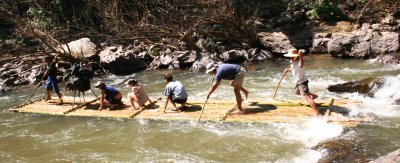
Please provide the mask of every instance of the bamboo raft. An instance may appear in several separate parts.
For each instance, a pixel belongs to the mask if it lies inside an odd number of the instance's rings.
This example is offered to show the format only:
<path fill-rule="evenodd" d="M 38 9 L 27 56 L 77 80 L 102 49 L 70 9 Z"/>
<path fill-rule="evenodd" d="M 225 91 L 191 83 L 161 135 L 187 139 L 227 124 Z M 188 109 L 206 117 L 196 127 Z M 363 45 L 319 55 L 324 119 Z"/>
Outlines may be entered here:
<path fill-rule="evenodd" d="M 73 103 L 73 98 L 69 97 L 64 97 L 64 105 L 57 105 L 58 100 L 53 100 L 45 101 L 41 99 L 24 104 L 9 110 L 14 112 L 43 114 L 65 116 L 105 117 L 112 118 L 145 119 L 170 121 L 175 120 L 197 121 L 199 117 L 204 101 L 188 101 L 188 109 L 178 112 L 169 110 L 165 113 L 163 112 L 164 108 L 164 101 L 158 100 L 152 105 L 147 105 L 143 110 L 132 110 L 125 100 L 125 105 L 116 110 L 110 110 L 104 109 L 100 111 L 97 110 L 100 104 L 98 100 L 94 99 L 86 103 L 78 102 Z M 228 122 L 257 123 L 291 123 L 300 122 L 312 117 L 312 110 L 305 101 L 287 101 L 283 100 L 265 101 L 244 101 L 242 104 L 246 114 L 242 115 L 230 114 L 237 109 L 234 101 L 220 100 L 210 101 L 207 102 L 201 121 Z M 318 108 L 323 111 L 328 122 L 335 123 L 348 127 L 354 127 L 363 122 L 371 121 L 370 119 L 350 118 L 341 115 L 348 113 L 349 109 L 345 107 L 348 104 L 361 103 L 358 101 L 342 99 L 333 101 L 323 100 L 315 100 Z"/>

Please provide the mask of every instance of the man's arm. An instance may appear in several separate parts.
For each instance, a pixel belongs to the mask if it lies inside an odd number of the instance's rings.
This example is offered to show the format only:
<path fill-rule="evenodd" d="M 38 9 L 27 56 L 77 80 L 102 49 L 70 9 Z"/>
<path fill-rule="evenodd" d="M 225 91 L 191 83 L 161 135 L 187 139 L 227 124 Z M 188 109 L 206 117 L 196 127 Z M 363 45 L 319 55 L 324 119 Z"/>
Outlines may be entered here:
<path fill-rule="evenodd" d="M 100 102 L 100 106 L 98 110 L 102 110 L 102 108 L 104 104 L 104 99 L 105 91 L 103 90 L 101 90 L 101 95 Z"/>
<path fill-rule="evenodd" d="M 299 64 L 300 68 L 303 68 L 304 64 L 303 55 L 303 50 L 300 50 L 299 52 L 300 62 L 300 66 Z"/>
<path fill-rule="evenodd" d="M 207 100 L 213 92 L 214 92 L 221 82 L 222 81 L 216 81 L 212 86 L 209 91 L 207 96 Z"/>
<path fill-rule="evenodd" d="M 166 111 L 170 98 L 169 96 L 166 96 L 166 100 L 164 108 L 164 111 L 162 112 L 166 113 Z"/>

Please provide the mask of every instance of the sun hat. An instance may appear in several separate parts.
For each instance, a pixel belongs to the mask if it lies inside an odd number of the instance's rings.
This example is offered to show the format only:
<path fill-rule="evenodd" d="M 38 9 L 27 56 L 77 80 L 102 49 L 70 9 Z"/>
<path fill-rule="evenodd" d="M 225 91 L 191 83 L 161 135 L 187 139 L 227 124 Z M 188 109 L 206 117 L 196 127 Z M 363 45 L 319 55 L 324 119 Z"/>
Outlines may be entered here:
<path fill-rule="evenodd" d="M 101 86 L 101 85 L 105 85 L 103 82 L 99 81 L 95 84 L 96 89 L 97 88 Z"/>
<path fill-rule="evenodd" d="M 206 66 L 206 73 L 209 73 L 216 69 L 217 65 L 218 64 L 210 63 Z"/>
<path fill-rule="evenodd" d="M 298 56 L 298 52 L 297 49 L 289 49 L 288 53 L 283 55 L 286 57 L 297 57 Z"/>

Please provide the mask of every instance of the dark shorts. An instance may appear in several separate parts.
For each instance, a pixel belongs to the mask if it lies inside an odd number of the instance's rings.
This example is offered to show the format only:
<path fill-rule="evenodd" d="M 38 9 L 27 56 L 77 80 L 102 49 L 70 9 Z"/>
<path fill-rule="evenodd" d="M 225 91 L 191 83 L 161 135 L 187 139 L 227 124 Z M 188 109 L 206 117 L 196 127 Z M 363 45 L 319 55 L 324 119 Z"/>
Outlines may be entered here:
<path fill-rule="evenodd" d="M 60 93 L 57 80 L 56 78 L 52 77 L 49 76 L 46 81 L 45 84 L 45 89 L 48 90 L 54 90 L 54 93 L 55 91 L 58 95 Z"/>
<path fill-rule="evenodd" d="M 295 87 L 295 93 L 298 95 L 304 95 L 310 93 L 309 90 L 308 85 L 309 81 L 308 80 L 300 84 L 297 84 Z"/>
<path fill-rule="evenodd" d="M 187 98 L 183 99 L 173 99 L 172 97 L 172 101 L 175 103 L 182 104 L 187 102 Z"/>
<path fill-rule="evenodd" d="M 121 100 L 123 99 L 117 99 L 113 97 L 107 96 L 105 98 L 109 103 L 114 104 L 119 104 L 123 102 Z"/>

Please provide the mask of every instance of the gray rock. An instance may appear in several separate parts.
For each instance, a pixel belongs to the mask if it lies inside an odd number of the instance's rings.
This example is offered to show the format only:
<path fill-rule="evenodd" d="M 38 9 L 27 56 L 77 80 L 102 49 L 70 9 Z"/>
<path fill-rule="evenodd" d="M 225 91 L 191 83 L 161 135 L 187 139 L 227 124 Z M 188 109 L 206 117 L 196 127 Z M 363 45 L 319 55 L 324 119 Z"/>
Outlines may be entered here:
<path fill-rule="evenodd" d="M 63 51 L 69 52 L 70 49 L 71 55 L 75 58 L 79 59 L 86 58 L 90 58 L 96 55 L 97 53 L 96 45 L 88 38 L 81 38 L 83 39 L 76 40 L 71 42 L 66 45 L 62 45 L 58 50 L 61 52 L 65 52 Z"/>
<path fill-rule="evenodd" d="M 22 79 L 17 80 L 12 84 L 15 86 L 26 85 L 30 83 L 28 79 L 26 79 L 22 78 Z"/>
<path fill-rule="evenodd" d="M 383 19 L 381 21 L 382 24 L 393 25 L 397 24 L 396 18 L 392 15 L 389 15 L 387 16 Z"/>
<path fill-rule="evenodd" d="M 399 37 L 398 33 L 394 32 L 375 32 L 369 29 L 365 31 L 356 31 L 350 32 L 334 33 L 331 38 L 326 45 L 327 50 L 332 56 L 337 57 L 348 57 L 365 58 L 369 58 L 374 57 L 381 54 L 386 54 L 393 53 L 399 50 Z M 323 51 L 326 40 L 317 39 L 314 40 L 313 47 L 311 51 Z"/>
<path fill-rule="evenodd" d="M 7 69 L 11 69 L 13 66 L 13 64 L 11 63 L 7 63 L 2 66 L 2 67 Z"/>
<path fill-rule="evenodd" d="M 291 43 L 289 39 L 284 33 L 280 32 L 275 32 L 271 33 L 267 32 L 262 32 L 257 34 L 258 38 L 259 37 L 260 42 L 265 48 L 269 50 L 273 53 L 283 54 L 288 52 L 289 49 L 291 49 L 295 48 Z"/>
<path fill-rule="evenodd" d="M 380 78 L 368 78 L 358 81 L 352 81 L 340 84 L 330 85 L 329 85 L 327 89 L 331 92 L 344 93 L 344 92 L 351 93 L 357 92 L 363 94 L 370 93 L 376 90 L 382 86 L 384 82 L 384 80 Z"/>
<path fill-rule="evenodd" d="M 216 63 L 213 60 L 206 56 L 202 56 L 200 59 L 195 61 L 190 69 L 190 71 L 197 72 L 205 72 L 206 70 L 206 68 L 207 64 L 212 63 Z"/>
<path fill-rule="evenodd" d="M 223 60 L 224 62 L 231 63 L 236 63 L 241 62 L 245 60 L 245 57 L 243 56 L 239 50 L 231 50 L 226 52 L 225 52 L 220 55 L 220 56 Z"/>
<path fill-rule="evenodd" d="M 400 105 L 400 98 L 398 99 L 396 99 L 395 102 L 394 100 L 392 104 L 395 105 Z"/>
<path fill-rule="evenodd" d="M 361 30 L 364 31 L 368 29 L 371 29 L 371 24 L 369 23 L 363 23 L 361 27 Z"/>
<path fill-rule="evenodd" d="M 398 150 L 392 152 L 385 156 L 382 156 L 376 159 L 375 161 L 371 161 L 370 163 L 396 163 L 400 162 L 400 149 L 396 149 Z"/>
<path fill-rule="evenodd" d="M 172 64 L 173 60 L 171 56 L 169 55 L 163 55 L 161 56 L 160 57 L 160 62 L 161 66 L 168 66 Z"/>
<path fill-rule="evenodd" d="M 123 50 L 121 46 L 117 48 L 115 47 L 108 47 L 99 54 L 100 59 L 100 63 L 104 65 L 104 67 L 108 69 L 111 73 L 116 74 L 128 74 L 142 70 L 146 68 L 147 64 L 139 58 L 138 57 L 134 55 L 133 50 Z"/>
<path fill-rule="evenodd" d="M 376 62 L 378 63 L 385 64 L 399 64 L 400 62 L 400 57 L 397 55 L 380 55 L 376 58 Z"/>
<path fill-rule="evenodd" d="M 13 77 L 15 76 L 11 77 L 8 78 L 3 81 L 3 85 L 5 85 L 9 86 L 13 85 L 13 84 L 17 79 L 17 77 Z"/>
<path fill-rule="evenodd" d="M 177 61 L 178 61 L 179 67 L 181 69 L 190 68 L 194 62 L 200 58 L 201 57 L 200 54 L 195 51 L 176 51 L 175 53 L 174 51 L 174 56 L 176 56 L 174 60 Z M 174 69 L 176 67 L 175 65 Z"/>
<path fill-rule="evenodd" d="M 260 52 L 253 56 L 250 60 L 255 62 L 268 60 L 274 57 L 273 56 L 270 52 L 269 52 L 265 50 L 261 50 Z"/>
<path fill-rule="evenodd" d="M 320 53 L 318 54 L 326 53 L 328 52 L 327 45 L 328 41 L 329 43 L 330 38 L 321 37 L 323 38 L 314 39 L 312 45 L 311 50 L 310 48 L 311 53 Z"/>

